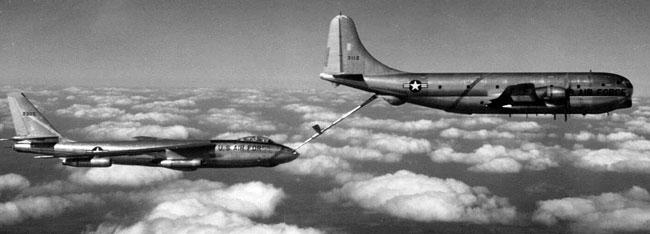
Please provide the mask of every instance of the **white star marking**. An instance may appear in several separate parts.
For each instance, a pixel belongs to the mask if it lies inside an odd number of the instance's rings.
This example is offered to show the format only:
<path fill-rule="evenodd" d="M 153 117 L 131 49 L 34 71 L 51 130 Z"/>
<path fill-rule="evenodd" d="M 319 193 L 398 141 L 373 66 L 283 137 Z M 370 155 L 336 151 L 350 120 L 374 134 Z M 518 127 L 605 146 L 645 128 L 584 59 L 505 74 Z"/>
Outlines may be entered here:
<path fill-rule="evenodd" d="M 419 92 L 421 85 L 419 82 L 413 82 L 410 84 L 411 90 L 417 91 L 415 90 L 418 90 Z"/>

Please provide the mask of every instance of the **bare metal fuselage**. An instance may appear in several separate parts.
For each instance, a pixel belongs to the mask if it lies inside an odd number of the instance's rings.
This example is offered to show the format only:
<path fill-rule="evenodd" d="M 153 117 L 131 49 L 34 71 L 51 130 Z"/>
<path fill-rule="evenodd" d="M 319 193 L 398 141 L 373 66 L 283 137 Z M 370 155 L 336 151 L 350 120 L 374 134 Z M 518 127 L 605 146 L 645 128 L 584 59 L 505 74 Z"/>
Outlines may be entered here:
<path fill-rule="evenodd" d="M 18 142 L 14 145 L 14 149 L 19 152 L 45 154 L 63 159 L 64 165 L 85 167 L 106 166 L 113 164 L 152 166 L 158 166 L 176 169 L 216 168 L 249 167 L 263 166 L 268 167 L 291 161 L 299 155 L 292 150 L 285 146 L 271 142 L 259 142 L 235 140 L 155 140 L 153 141 L 115 141 L 42 143 Z"/>
<path fill-rule="evenodd" d="M 619 75 L 608 73 L 589 73 L 404 73 L 385 75 L 341 76 L 325 74 L 321 74 L 321 79 L 335 83 L 383 95 L 389 102 L 397 100 L 397 105 L 406 102 L 456 113 L 503 114 L 533 113 L 544 114 L 592 114 L 605 113 L 618 109 L 631 107 L 631 99 L 633 88 L 629 80 Z M 529 102 L 518 102 L 513 105 L 505 103 L 501 105 L 491 105 L 502 95 L 507 87 L 519 84 L 531 84 L 537 88 L 559 88 L 566 91 L 565 101 L 559 103 Z M 419 90 L 413 91 L 408 85 L 414 81 L 420 82 Z"/>
<path fill-rule="evenodd" d="M 320 77 L 325 80 L 378 94 L 392 105 L 410 103 L 444 110 L 449 112 L 470 114 L 474 113 L 483 114 L 566 114 L 589 114 L 603 113 L 618 109 L 631 107 L 633 87 L 629 80 L 619 75 L 608 73 L 595 73 L 591 72 L 575 73 L 562 72 L 540 73 L 409 73 L 385 65 L 371 55 L 363 45 L 358 35 L 354 21 L 350 18 L 340 14 L 332 19 L 329 29 L 324 67 Z"/>

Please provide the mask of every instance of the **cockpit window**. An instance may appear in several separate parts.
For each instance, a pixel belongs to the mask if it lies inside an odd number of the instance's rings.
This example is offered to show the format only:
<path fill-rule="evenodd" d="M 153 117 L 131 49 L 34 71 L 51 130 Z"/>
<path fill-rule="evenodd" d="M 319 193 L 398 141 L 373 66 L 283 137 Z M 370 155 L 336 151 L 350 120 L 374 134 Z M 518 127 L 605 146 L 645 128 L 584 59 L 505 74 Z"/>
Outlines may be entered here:
<path fill-rule="evenodd" d="M 629 88 L 633 88 L 633 87 L 630 81 L 628 80 L 623 80 L 622 82 L 625 87 Z"/>
<path fill-rule="evenodd" d="M 274 142 L 270 139 L 266 137 L 262 136 L 248 136 L 246 137 L 245 137 L 238 139 L 239 141 L 254 142 L 272 143 Z"/>

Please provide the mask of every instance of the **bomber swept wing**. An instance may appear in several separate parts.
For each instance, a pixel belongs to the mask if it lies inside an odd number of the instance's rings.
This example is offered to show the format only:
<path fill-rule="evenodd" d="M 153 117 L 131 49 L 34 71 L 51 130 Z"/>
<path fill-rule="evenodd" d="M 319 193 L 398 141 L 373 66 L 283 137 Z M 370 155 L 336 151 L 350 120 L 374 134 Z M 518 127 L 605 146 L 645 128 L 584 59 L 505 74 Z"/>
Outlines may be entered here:
<path fill-rule="evenodd" d="M 164 152 L 167 150 L 177 151 L 190 150 L 194 150 L 202 148 L 210 148 L 214 147 L 214 144 L 208 141 L 200 142 L 180 142 L 172 141 L 168 143 L 162 143 L 157 142 L 144 144 L 132 144 L 137 142 L 132 142 L 127 141 L 123 142 L 113 142 L 107 146 L 102 146 L 106 143 L 96 142 L 82 142 L 75 144 L 68 144 L 66 148 L 70 150 L 60 153 L 53 154 L 58 157 L 91 157 L 89 156 L 105 157 L 131 155 L 150 154 Z"/>

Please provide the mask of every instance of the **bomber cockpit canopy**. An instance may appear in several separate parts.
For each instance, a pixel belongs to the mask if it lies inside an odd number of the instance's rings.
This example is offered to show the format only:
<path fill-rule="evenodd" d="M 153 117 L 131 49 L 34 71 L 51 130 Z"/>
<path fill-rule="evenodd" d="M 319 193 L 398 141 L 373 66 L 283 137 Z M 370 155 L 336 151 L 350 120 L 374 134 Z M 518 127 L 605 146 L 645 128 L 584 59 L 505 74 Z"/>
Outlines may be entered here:
<path fill-rule="evenodd" d="M 239 141 L 254 142 L 270 143 L 274 143 L 272 140 L 266 137 L 262 136 L 246 136 L 248 137 L 243 137 L 238 139 Z"/>

